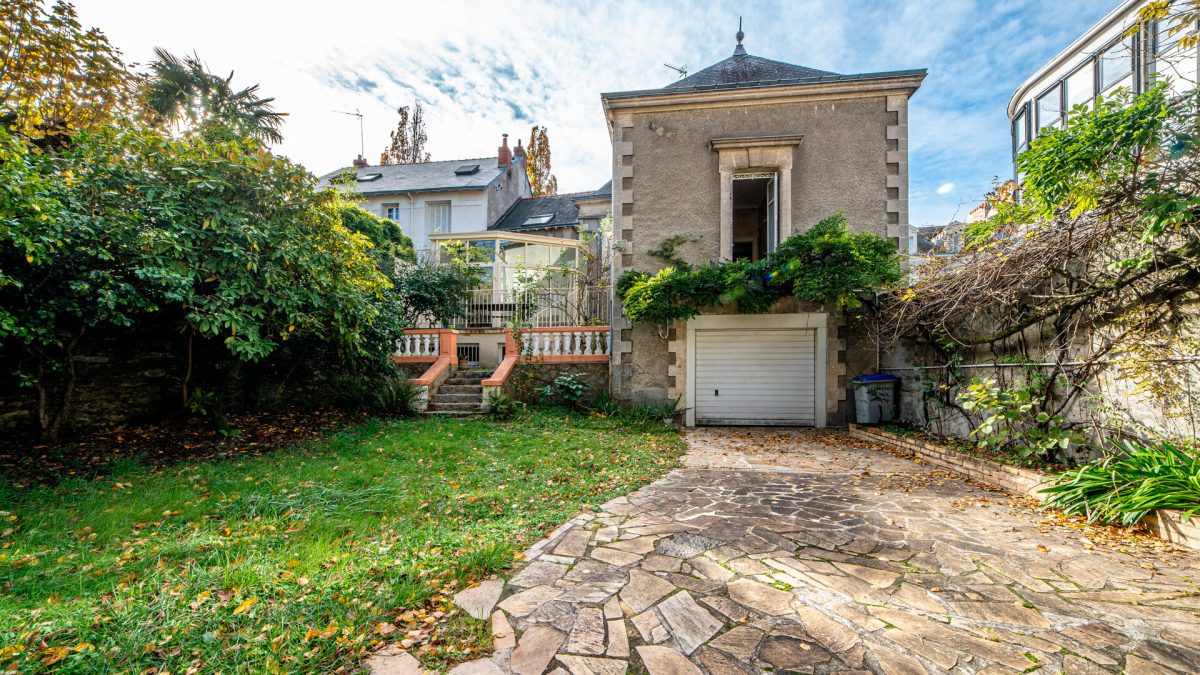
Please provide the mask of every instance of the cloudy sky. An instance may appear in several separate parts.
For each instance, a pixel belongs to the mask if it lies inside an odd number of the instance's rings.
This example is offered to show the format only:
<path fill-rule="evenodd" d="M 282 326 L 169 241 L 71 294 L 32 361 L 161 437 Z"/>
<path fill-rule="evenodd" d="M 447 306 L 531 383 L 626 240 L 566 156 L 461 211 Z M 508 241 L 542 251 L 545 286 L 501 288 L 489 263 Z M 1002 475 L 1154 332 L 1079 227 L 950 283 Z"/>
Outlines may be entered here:
<path fill-rule="evenodd" d="M 179 53 L 196 51 L 215 72 L 235 71 L 235 83 L 259 83 L 289 117 L 280 151 L 320 174 L 345 165 L 360 151 L 357 119 L 333 111 L 362 111 L 367 157 L 376 162 L 395 123 L 395 108 L 419 99 L 426 109 L 430 152 L 435 160 L 493 156 L 502 131 L 527 140 L 531 124 L 547 125 L 561 191 L 593 190 L 608 179 L 610 154 L 599 92 L 659 87 L 675 79 L 665 62 L 695 71 L 731 55 L 739 15 L 743 16 L 749 53 L 845 74 L 927 67 L 930 75 L 912 101 L 910 111 L 911 218 L 914 225 L 943 223 L 976 205 L 995 177 L 1011 173 L 1006 102 L 1021 81 L 1114 7 L 1119 0 L 797 0 L 726 2 L 504 2 L 330 0 L 210 0 L 200 3 L 171 0 L 75 0 L 82 22 L 101 28 L 132 62 L 147 62 L 155 45 Z"/>

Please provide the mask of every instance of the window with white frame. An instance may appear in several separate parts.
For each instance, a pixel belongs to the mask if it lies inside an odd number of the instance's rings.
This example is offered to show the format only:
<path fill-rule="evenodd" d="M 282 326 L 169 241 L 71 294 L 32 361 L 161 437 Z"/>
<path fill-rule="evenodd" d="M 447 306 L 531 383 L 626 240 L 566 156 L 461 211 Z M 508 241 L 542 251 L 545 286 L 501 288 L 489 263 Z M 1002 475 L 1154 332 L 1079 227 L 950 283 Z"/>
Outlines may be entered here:
<path fill-rule="evenodd" d="M 382 206 L 382 213 L 383 217 L 394 222 L 398 222 L 400 217 L 400 209 L 398 203 L 384 203 Z"/>
<path fill-rule="evenodd" d="M 1013 128 L 1012 132 L 1013 142 L 1013 157 L 1015 162 L 1017 156 L 1029 148 L 1029 131 L 1027 107 L 1023 107 L 1021 111 L 1013 120 Z"/>
<path fill-rule="evenodd" d="M 1064 120 L 1063 97 L 1063 86 L 1061 81 L 1037 98 L 1036 107 L 1039 133 L 1043 129 L 1062 126 Z"/>
<path fill-rule="evenodd" d="M 1093 63 L 1089 60 L 1088 62 L 1071 73 L 1065 80 L 1065 93 L 1067 113 L 1081 105 L 1090 107 L 1094 99 L 1095 93 L 1095 76 Z"/>
<path fill-rule="evenodd" d="M 1127 37 L 1112 44 L 1101 53 L 1098 59 L 1099 80 L 1099 89 L 1101 93 L 1107 93 L 1116 88 L 1123 87 L 1133 91 L 1133 68 L 1134 60 L 1133 37 Z"/>
<path fill-rule="evenodd" d="M 1194 35 L 1197 26 L 1186 26 L 1172 33 L 1176 21 L 1169 19 L 1156 22 L 1152 65 L 1154 81 L 1166 82 L 1168 90 L 1172 93 L 1178 95 L 1195 88 L 1200 81 L 1198 75 L 1196 46 L 1190 45 L 1185 47 L 1179 43 L 1186 36 Z"/>
<path fill-rule="evenodd" d="M 426 202 L 425 206 L 426 220 L 427 234 L 449 233 L 451 230 L 451 201 L 436 201 L 434 202 Z"/>

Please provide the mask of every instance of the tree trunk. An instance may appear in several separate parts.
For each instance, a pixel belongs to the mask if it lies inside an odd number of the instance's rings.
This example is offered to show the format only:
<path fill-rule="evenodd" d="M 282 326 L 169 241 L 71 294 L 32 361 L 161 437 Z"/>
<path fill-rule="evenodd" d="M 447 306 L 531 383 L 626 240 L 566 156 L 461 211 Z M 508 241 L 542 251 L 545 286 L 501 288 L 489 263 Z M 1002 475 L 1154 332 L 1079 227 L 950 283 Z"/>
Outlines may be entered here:
<path fill-rule="evenodd" d="M 234 393 L 234 386 L 240 375 L 240 371 L 243 365 L 243 360 L 235 358 L 233 363 L 226 372 L 220 395 L 214 403 L 214 421 L 219 431 L 224 432 L 230 428 L 227 413 L 227 406 Z"/>
<path fill-rule="evenodd" d="M 50 422 L 47 408 L 48 406 L 48 395 L 45 370 L 45 362 L 42 356 L 31 351 L 31 355 L 35 359 L 37 364 L 36 373 L 36 387 L 37 393 L 36 414 L 40 432 L 40 436 L 45 439 L 47 435 Z"/>
<path fill-rule="evenodd" d="M 58 442 L 63 425 L 70 416 L 76 379 L 75 362 L 75 349 L 85 330 L 81 328 L 68 342 L 64 350 L 65 362 L 65 372 L 62 392 L 58 409 L 50 421 L 49 427 L 46 431 L 46 441 L 53 443 Z"/>
<path fill-rule="evenodd" d="M 182 409 L 186 412 L 189 408 L 191 402 L 190 391 L 190 380 L 193 369 L 193 345 L 195 332 L 193 328 L 189 327 L 186 348 L 186 370 L 181 385 L 181 397 Z"/>

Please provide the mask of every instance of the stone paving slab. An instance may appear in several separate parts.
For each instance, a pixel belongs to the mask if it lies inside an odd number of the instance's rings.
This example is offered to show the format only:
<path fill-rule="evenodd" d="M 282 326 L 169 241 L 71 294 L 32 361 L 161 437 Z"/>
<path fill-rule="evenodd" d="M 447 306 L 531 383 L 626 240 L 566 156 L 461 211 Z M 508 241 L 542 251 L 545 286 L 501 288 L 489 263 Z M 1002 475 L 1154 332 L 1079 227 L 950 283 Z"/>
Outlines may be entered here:
<path fill-rule="evenodd" d="M 1080 536 L 1041 528 L 1037 515 L 995 493 L 886 452 L 858 447 L 830 432 L 777 429 L 704 429 L 687 431 L 689 449 L 683 468 L 644 488 L 577 517 L 531 548 L 497 600 L 490 589 L 465 598 L 475 614 L 490 612 L 498 651 L 490 662 L 471 664 L 478 672 L 587 674 L 892 673 L 1177 673 L 1200 672 L 1200 555 L 1185 552 L 1166 560 L 1096 549 Z"/>

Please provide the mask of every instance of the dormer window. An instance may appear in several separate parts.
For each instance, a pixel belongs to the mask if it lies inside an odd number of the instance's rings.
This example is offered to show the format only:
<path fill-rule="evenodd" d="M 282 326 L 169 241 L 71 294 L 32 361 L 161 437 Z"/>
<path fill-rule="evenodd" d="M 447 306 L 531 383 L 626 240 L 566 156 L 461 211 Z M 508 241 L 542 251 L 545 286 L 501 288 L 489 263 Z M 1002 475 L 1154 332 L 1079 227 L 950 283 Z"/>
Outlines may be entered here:
<path fill-rule="evenodd" d="M 360 183 L 364 183 L 374 181 L 382 177 L 382 173 L 369 173 L 356 176 L 356 181 Z"/>
<path fill-rule="evenodd" d="M 536 215 L 529 218 L 522 224 L 526 225 L 543 225 L 547 224 L 553 220 L 553 214 L 539 214 L 541 215 Z"/>

